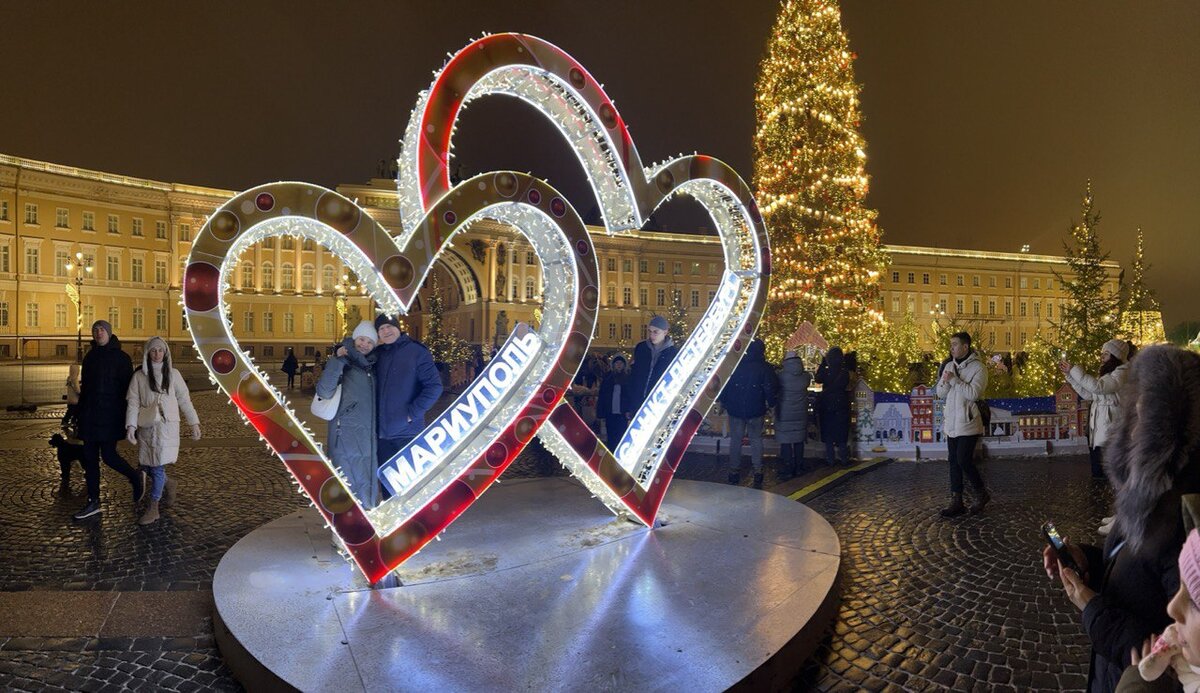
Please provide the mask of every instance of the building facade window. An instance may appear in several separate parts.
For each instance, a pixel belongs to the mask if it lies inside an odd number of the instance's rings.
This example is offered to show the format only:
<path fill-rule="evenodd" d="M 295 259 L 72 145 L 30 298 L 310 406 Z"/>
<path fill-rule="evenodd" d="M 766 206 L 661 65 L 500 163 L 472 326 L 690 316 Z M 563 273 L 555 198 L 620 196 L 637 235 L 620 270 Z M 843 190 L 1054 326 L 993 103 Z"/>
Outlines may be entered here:
<path fill-rule="evenodd" d="M 144 319 L 144 310 L 140 307 L 134 307 L 132 311 L 132 327 L 135 331 L 139 331 L 143 329 Z"/>
<path fill-rule="evenodd" d="M 294 278 L 294 268 L 292 264 L 288 263 L 283 263 L 281 266 L 281 289 L 285 291 L 293 291 L 295 287 Z"/>
<path fill-rule="evenodd" d="M 82 213 L 82 222 L 81 226 L 82 230 L 93 232 L 95 231 L 95 213 L 90 211 L 86 211 Z"/>
<path fill-rule="evenodd" d="M 115 306 L 113 306 L 108 309 L 108 321 L 115 330 L 119 328 L 120 322 L 120 310 Z"/>
<path fill-rule="evenodd" d="M 282 240 L 282 250 L 295 250 L 295 242 L 293 236 L 284 236 Z"/>
<path fill-rule="evenodd" d="M 254 268 L 252 263 L 247 261 L 242 263 L 241 268 L 241 288 L 244 290 L 252 290 L 254 287 Z"/>
<path fill-rule="evenodd" d="M 616 304 L 616 286 L 608 286 L 607 289 L 607 304 L 611 306 Z"/>
<path fill-rule="evenodd" d="M 11 272 L 10 249 L 9 245 L 6 243 L 1 245 L 0 246 L 0 272 L 5 273 Z"/>
<path fill-rule="evenodd" d="M 537 256 L 535 252 L 531 251 L 527 251 L 525 261 L 526 265 L 532 266 L 537 264 Z"/>
<path fill-rule="evenodd" d="M 656 289 L 656 306 L 665 306 L 665 290 L 661 288 Z"/>
<path fill-rule="evenodd" d="M 682 262 L 673 262 L 673 275 L 682 275 Z"/>
<path fill-rule="evenodd" d="M 692 290 L 690 295 L 691 301 L 691 307 L 695 308 L 699 307 L 700 303 L 700 294 L 699 290 Z"/>
<path fill-rule="evenodd" d="M 939 284 L 943 286 L 947 285 L 947 275 L 945 274 L 940 274 L 939 277 Z"/>
<path fill-rule="evenodd" d="M 656 266 L 656 273 L 661 275 L 665 273 L 665 261 L 657 261 Z"/>
<path fill-rule="evenodd" d="M 632 273 L 632 259 L 622 259 L 622 272 Z"/>
<path fill-rule="evenodd" d="M 925 285 L 929 285 L 930 283 L 930 274 L 928 273 L 923 273 L 922 276 L 922 284 Z"/>
<path fill-rule="evenodd" d="M 315 250 L 315 243 L 313 239 L 309 238 L 305 238 L 302 243 L 302 250 L 311 252 Z"/>
<path fill-rule="evenodd" d="M 611 257 L 606 259 L 606 270 L 610 272 L 616 272 L 616 259 Z"/>
<path fill-rule="evenodd" d="M 893 271 L 891 274 L 893 283 L 899 283 L 900 281 L 900 273 L 897 271 Z"/>
<path fill-rule="evenodd" d="M 301 274 L 301 286 L 303 291 L 313 291 L 315 288 L 315 269 L 313 265 L 309 264 L 302 265 Z"/>
<path fill-rule="evenodd" d="M 283 327 L 284 333 L 289 334 L 294 333 L 294 314 L 291 312 L 285 312 L 283 316 Z"/>
<path fill-rule="evenodd" d="M 67 328 L 67 308 L 65 304 L 59 303 L 55 305 L 55 328 Z"/>
<path fill-rule="evenodd" d="M 167 239 L 167 225 L 165 221 L 161 220 L 157 220 L 155 223 L 155 235 L 156 239 L 164 240 Z"/>
<path fill-rule="evenodd" d="M 313 313 L 304 313 L 304 320 L 303 324 L 305 333 L 310 334 L 314 332 L 315 328 L 315 321 Z"/>
<path fill-rule="evenodd" d="M 531 278 L 526 279 L 525 292 L 525 296 L 527 300 L 532 300 L 535 296 L 535 281 Z"/>
<path fill-rule="evenodd" d="M 0 303 L 0 327 L 8 327 L 10 319 L 9 314 L 9 303 L 5 300 Z"/>
<path fill-rule="evenodd" d="M 66 265 L 70 263 L 70 256 L 67 250 L 55 250 L 55 257 L 54 270 L 55 276 L 62 277 L 67 277 L 67 272 Z"/>
<path fill-rule="evenodd" d="M 164 285 L 167 283 L 167 262 L 164 260 L 155 260 L 155 271 L 154 282 L 155 284 Z"/>
<path fill-rule="evenodd" d="M 106 258 L 106 279 L 110 281 L 119 281 L 120 277 L 119 268 L 119 259 L 116 255 L 109 254 Z"/>
<path fill-rule="evenodd" d="M 35 247 L 27 247 L 25 251 L 25 273 L 29 275 L 36 275 L 40 274 L 40 264 L 39 249 Z"/>
<path fill-rule="evenodd" d="M 131 261 L 131 281 L 135 283 L 140 283 L 144 282 L 144 260 L 140 258 L 133 258 Z"/>
<path fill-rule="evenodd" d="M 131 235 L 135 237 L 144 237 L 143 220 L 139 218 L 135 218 L 132 220 L 131 231 Z"/>
<path fill-rule="evenodd" d="M 995 315 L 996 311 L 996 304 L 995 300 L 988 300 L 988 315 L 990 316 Z"/>
<path fill-rule="evenodd" d="M 161 333 L 167 331 L 167 310 L 164 308 L 157 308 L 155 311 L 155 320 L 156 330 Z"/>
<path fill-rule="evenodd" d="M 274 291 L 274 269 L 272 263 L 266 262 L 262 264 L 261 273 L 262 289 L 266 291 Z"/>
<path fill-rule="evenodd" d="M 639 261 L 639 272 L 644 274 L 648 272 L 648 261 L 643 259 Z"/>
<path fill-rule="evenodd" d="M 963 299 L 956 299 L 956 314 L 962 314 L 964 311 L 964 303 Z"/>
<path fill-rule="evenodd" d="M 262 322 L 263 331 L 268 334 L 272 333 L 274 329 L 273 316 L 273 312 L 264 310 Z"/>
<path fill-rule="evenodd" d="M 972 280 L 972 286 L 975 287 L 980 287 L 981 285 L 980 280 L 980 276 L 978 275 L 973 275 Z"/>
<path fill-rule="evenodd" d="M 907 273 L 907 283 L 910 284 L 914 284 L 915 282 L 915 274 L 914 272 L 911 272 Z"/>
<path fill-rule="evenodd" d="M 33 203 L 25 203 L 25 224 L 30 225 L 39 225 L 38 205 Z"/>
<path fill-rule="evenodd" d="M 1019 304 L 1019 317 L 1027 317 L 1027 302 L 1021 301 Z"/>
<path fill-rule="evenodd" d="M 111 214 L 107 216 L 107 231 L 111 234 L 119 234 L 119 216 Z"/>
<path fill-rule="evenodd" d="M 26 305 L 26 326 L 33 328 L 39 327 L 39 305 L 35 302 L 28 302 Z"/>
<path fill-rule="evenodd" d="M 244 331 L 249 332 L 254 332 L 254 315 L 252 311 L 248 311 L 243 314 L 243 327 Z"/>
<path fill-rule="evenodd" d="M 644 306 L 648 305 L 648 288 L 639 288 L 639 305 Z"/>
<path fill-rule="evenodd" d="M 628 286 L 623 288 L 623 293 L 622 297 L 624 306 L 630 306 L 632 303 L 632 288 Z"/>
<path fill-rule="evenodd" d="M 68 209 L 60 207 L 56 209 L 56 222 L 55 224 L 56 228 L 69 228 L 69 218 Z"/>
<path fill-rule="evenodd" d="M 632 337 L 632 326 L 629 322 L 622 325 L 622 338 L 629 341 Z"/>
<path fill-rule="evenodd" d="M 322 278 L 323 290 L 332 290 L 333 286 L 335 283 L 335 271 L 333 265 L 325 265 L 322 270 Z"/>
<path fill-rule="evenodd" d="M 7 200 L 2 200 L 4 201 L 0 201 L 0 221 L 9 221 L 9 204 Z"/>
<path fill-rule="evenodd" d="M 191 228 L 190 224 L 180 224 L 179 228 L 180 230 L 180 240 L 186 242 L 191 242 Z"/>

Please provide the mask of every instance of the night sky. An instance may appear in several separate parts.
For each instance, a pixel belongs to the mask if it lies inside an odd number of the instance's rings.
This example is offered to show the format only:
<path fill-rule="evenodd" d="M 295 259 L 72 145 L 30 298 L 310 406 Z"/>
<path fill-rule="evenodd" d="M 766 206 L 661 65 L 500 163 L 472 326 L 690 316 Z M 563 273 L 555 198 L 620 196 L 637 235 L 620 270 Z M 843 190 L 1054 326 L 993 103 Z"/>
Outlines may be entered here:
<path fill-rule="evenodd" d="M 689 0 L 529 2 L 203 2 L 5 2 L 0 5 L 0 152 L 140 177 L 234 189 L 283 178 L 333 185 L 370 179 L 381 158 L 394 157 L 416 95 L 447 56 L 484 32 L 519 31 L 538 35 L 570 51 L 607 87 L 648 163 L 682 152 L 701 151 L 723 159 L 751 178 L 754 84 L 777 4 Z M 1029 242 L 1034 252 L 1060 253 L 1087 178 L 1093 179 L 1103 246 L 1125 266 L 1133 255 L 1135 227 L 1145 229 L 1150 283 L 1164 303 L 1167 328 L 1182 320 L 1200 320 L 1195 267 L 1200 250 L 1200 2 L 998 2 L 846 0 L 843 15 L 861 85 L 871 194 L 887 242 L 1012 251 Z M 584 179 L 567 150 L 527 106 L 493 100 L 472 105 L 460 125 L 455 151 L 467 172 L 509 168 L 536 172 L 564 190 L 585 215 L 591 206 Z"/>

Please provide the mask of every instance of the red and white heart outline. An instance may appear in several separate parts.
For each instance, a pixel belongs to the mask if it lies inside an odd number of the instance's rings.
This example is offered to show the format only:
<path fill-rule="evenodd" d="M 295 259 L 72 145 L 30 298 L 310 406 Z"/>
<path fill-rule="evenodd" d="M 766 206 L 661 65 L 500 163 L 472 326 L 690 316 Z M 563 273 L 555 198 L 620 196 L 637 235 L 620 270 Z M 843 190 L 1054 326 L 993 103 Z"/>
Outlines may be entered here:
<path fill-rule="evenodd" d="M 442 198 L 400 243 L 360 208 L 338 193 L 305 183 L 274 183 L 249 190 L 229 200 L 209 218 L 194 241 L 184 275 L 183 302 L 195 346 L 213 378 L 284 464 L 345 545 L 349 555 L 372 584 L 380 579 L 440 533 L 497 478 L 529 441 L 562 398 L 586 352 L 598 306 L 598 267 L 589 235 L 574 209 L 550 185 L 522 173 L 496 172 L 473 177 Z M 549 290 L 570 298 L 541 335 L 547 348 L 541 350 L 537 376 L 508 402 L 476 421 L 460 455 L 448 456 L 424 498 L 392 498 L 373 510 L 365 510 L 309 432 L 233 337 L 224 291 L 238 263 L 237 250 L 275 235 L 298 235 L 325 244 L 357 274 L 386 313 L 405 312 L 441 251 L 457 233 L 478 218 L 490 218 L 516 227 L 530 240 L 543 265 L 563 274 Z"/>
<path fill-rule="evenodd" d="M 599 201 L 606 229 L 612 235 L 641 227 L 658 206 L 675 194 L 691 195 L 705 207 L 715 222 L 727 265 L 719 290 L 733 292 L 729 304 L 711 304 L 679 356 L 691 347 L 690 367 L 679 379 L 659 381 L 633 420 L 642 427 L 631 426 L 614 456 L 567 404 L 560 404 L 551 418 L 554 425 L 538 432 L 544 444 L 612 510 L 652 526 L 664 493 L 692 437 L 753 335 L 765 304 L 770 272 L 770 257 L 766 230 L 752 193 L 735 171 L 717 159 L 698 155 L 682 157 L 651 168 L 644 168 L 624 122 L 599 83 L 577 61 L 556 46 L 532 36 L 508 33 L 481 37 L 451 57 L 428 91 L 422 94 L 410 119 L 399 163 L 399 201 L 404 233 L 450 190 L 449 173 L 450 142 L 460 109 L 470 100 L 495 93 L 520 98 L 546 115 L 573 147 Z"/>

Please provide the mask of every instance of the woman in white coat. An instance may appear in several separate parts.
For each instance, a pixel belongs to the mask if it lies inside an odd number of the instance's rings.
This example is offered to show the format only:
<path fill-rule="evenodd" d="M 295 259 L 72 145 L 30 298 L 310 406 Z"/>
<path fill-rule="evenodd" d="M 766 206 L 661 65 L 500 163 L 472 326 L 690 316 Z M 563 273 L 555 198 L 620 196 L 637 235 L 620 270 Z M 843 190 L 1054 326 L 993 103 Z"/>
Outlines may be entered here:
<path fill-rule="evenodd" d="M 167 478 L 165 465 L 173 463 L 178 459 L 181 416 L 190 426 L 193 440 L 198 440 L 201 434 L 198 417 L 190 399 L 188 388 L 180 372 L 172 367 L 167 346 L 164 340 L 156 336 L 147 341 L 144 348 L 142 367 L 134 372 L 127 394 L 126 426 L 127 440 L 134 445 L 140 444 L 139 463 L 152 480 L 148 504 L 138 523 L 142 525 L 150 525 L 159 519 L 159 504 L 170 505 L 175 501 L 175 482 Z"/>
<path fill-rule="evenodd" d="M 1088 434 L 1092 477 L 1102 480 L 1105 476 L 1102 465 L 1104 447 L 1120 413 L 1120 390 L 1126 379 L 1132 346 L 1126 341 L 1114 339 L 1105 343 L 1101 348 L 1099 377 L 1085 372 L 1081 366 L 1070 364 L 1065 358 L 1058 364 L 1067 381 L 1082 398 L 1091 402 L 1089 415 Z"/>

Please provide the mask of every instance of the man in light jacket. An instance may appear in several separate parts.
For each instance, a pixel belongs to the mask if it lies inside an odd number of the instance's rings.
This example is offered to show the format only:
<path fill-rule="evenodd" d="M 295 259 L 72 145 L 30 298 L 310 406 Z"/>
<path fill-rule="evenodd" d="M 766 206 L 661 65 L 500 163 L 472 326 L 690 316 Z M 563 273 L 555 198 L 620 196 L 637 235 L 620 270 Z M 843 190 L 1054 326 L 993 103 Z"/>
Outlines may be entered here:
<path fill-rule="evenodd" d="M 943 433 L 947 443 L 952 497 L 950 505 L 941 511 L 942 517 L 951 518 L 968 512 L 978 514 L 990 500 L 990 495 L 973 460 L 975 448 L 985 429 L 977 402 L 982 398 L 987 386 L 987 374 L 985 366 L 971 347 L 971 336 L 966 332 L 958 332 L 950 338 L 950 359 L 943 365 L 936 388 L 937 396 L 944 400 Z M 969 509 L 963 503 L 963 475 L 970 481 L 975 498 Z"/>

